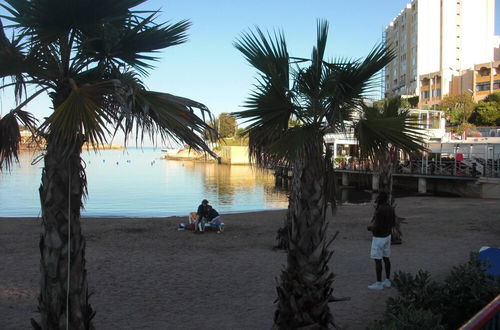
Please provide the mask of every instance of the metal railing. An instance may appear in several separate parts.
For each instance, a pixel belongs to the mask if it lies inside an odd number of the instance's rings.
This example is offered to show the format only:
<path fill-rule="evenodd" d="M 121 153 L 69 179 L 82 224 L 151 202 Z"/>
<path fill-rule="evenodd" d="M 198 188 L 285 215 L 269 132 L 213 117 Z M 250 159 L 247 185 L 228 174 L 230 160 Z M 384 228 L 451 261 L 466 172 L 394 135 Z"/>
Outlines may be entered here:
<path fill-rule="evenodd" d="M 483 176 L 486 177 L 500 177 L 500 159 L 496 160 L 491 159 L 487 160 L 477 158 L 473 159 L 466 159 L 459 161 L 455 159 L 449 160 L 431 160 L 427 159 L 399 161 L 394 168 L 394 174 L 421 175 L 432 176 L 477 177 Z M 373 171 L 373 164 L 366 160 L 348 160 L 339 160 L 334 162 L 334 169 L 350 170 L 364 172 L 369 172 Z"/>
<path fill-rule="evenodd" d="M 459 330 L 477 330 L 481 329 L 490 330 L 496 330 L 500 329 L 500 295 L 499 295 L 472 318 L 468 322 L 462 326 Z"/>

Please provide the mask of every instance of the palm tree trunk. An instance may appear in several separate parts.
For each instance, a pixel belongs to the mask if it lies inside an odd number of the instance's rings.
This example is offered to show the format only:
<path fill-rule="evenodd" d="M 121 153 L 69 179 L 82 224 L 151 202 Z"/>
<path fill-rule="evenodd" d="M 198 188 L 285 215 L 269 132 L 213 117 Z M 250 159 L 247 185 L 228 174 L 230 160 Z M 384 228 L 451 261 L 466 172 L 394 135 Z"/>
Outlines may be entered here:
<path fill-rule="evenodd" d="M 390 156 L 390 153 L 386 151 L 379 160 L 379 191 L 387 193 L 390 202 L 392 199 L 392 185 L 393 181 L 392 177 L 393 171 L 393 163 Z"/>
<path fill-rule="evenodd" d="M 310 329 L 327 329 L 334 321 L 328 305 L 328 301 L 332 291 L 333 273 L 329 272 L 328 263 L 332 253 L 327 250 L 329 244 L 326 240 L 327 224 L 325 220 L 328 196 L 325 174 L 325 161 L 322 155 L 322 146 L 319 141 L 294 162 L 293 193 L 291 197 L 290 220 L 288 228 L 289 236 L 289 244 L 287 266 L 282 272 L 277 289 L 278 295 L 278 303 L 274 321 L 274 329 L 294 329 L 306 327 Z"/>
<path fill-rule="evenodd" d="M 44 158 L 45 164 L 42 174 L 42 182 L 39 190 L 42 210 L 42 230 L 39 246 L 41 254 L 41 272 L 40 291 L 38 301 L 38 309 L 41 315 L 39 324 L 32 319 L 32 324 L 35 329 L 63 329 L 80 330 L 93 329 L 91 320 L 95 313 L 88 303 L 88 290 L 87 285 L 84 253 L 85 249 L 85 240 L 81 233 L 80 218 L 80 209 L 82 205 L 82 198 L 87 185 L 80 155 L 83 141 L 79 141 L 71 147 L 60 145 L 49 137 L 47 141 L 47 150 Z M 68 261 L 68 248 L 71 256 Z"/>

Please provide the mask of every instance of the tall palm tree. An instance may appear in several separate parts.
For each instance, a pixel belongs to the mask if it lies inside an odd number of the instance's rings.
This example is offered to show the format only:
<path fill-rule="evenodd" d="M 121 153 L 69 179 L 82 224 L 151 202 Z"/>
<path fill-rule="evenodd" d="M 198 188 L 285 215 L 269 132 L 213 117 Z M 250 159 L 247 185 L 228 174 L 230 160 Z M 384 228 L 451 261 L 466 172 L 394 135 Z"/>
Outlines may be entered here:
<path fill-rule="evenodd" d="M 331 161 L 326 151 L 324 137 L 327 131 L 344 129 L 344 120 L 349 119 L 353 110 L 362 103 L 362 97 L 372 86 L 372 79 L 377 72 L 390 62 L 393 57 L 392 53 L 382 45 L 375 47 L 363 61 L 350 60 L 328 61 L 324 60 L 329 23 L 320 20 L 317 25 L 317 44 L 313 48 L 310 59 L 290 57 L 283 33 L 265 34 L 258 27 L 255 32 L 243 33 L 234 46 L 241 52 L 249 63 L 259 71 L 255 89 L 245 103 L 246 110 L 234 114 L 239 118 L 248 120 L 250 153 L 260 167 L 286 160 L 293 168 L 293 182 L 287 217 L 289 242 L 286 268 L 282 271 L 278 287 L 278 304 L 273 325 L 277 329 L 294 329 L 298 328 L 325 329 L 334 323 L 328 304 L 332 291 L 333 275 L 327 265 L 332 254 L 326 237 L 327 223 L 325 219 L 328 202 L 333 202 Z M 288 125 L 290 118 L 301 124 L 292 127 Z"/>
<path fill-rule="evenodd" d="M 147 136 L 186 143 L 196 150 L 210 152 L 200 135 L 205 130 L 215 133 L 203 120 L 205 115 L 212 116 L 203 104 L 174 95 L 147 90 L 141 80 L 157 58 L 153 55 L 164 48 L 184 43 L 190 23 L 184 20 L 173 24 L 155 24 L 158 13 L 132 10 L 146 0 L 6 0 L 1 6 L 9 13 L 4 18 L 11 23 L 4 27 L 0 24 L 0 76 L 3 80 L 0 88 L 13 87 L 19 105 L 0 121 L 0 164 L 8 167 L 17 156 L 19 139 L 19 124 L 27 125 L 46 141 L 40 196 L 42 215 L 42 231 L 39 245 L 41 253 L 41 283 L 38 301 L 39 321 L 31 320 L 35 329 L 91 329 L 94 312 L 89 303 L 85 264 L 85 240 L 81 232 L 80 211 L 86 191 L 86 178 L 81 156 L 83 143 L 88 143 L 96 148 L 107 142 L 109 135 L 120 130 L 127 136 L 131 133 L 136 133 L 136 142 L 141 142 Z M 53 113 L 42 122 L 39 128 L 35 128 L 34 117 L 22 109 L 40 94 L 48 94 L 53 106 Z M 202 119 L 194 113 L 199 110 Z"/>
<path fill-rule="evenodd" d="M 363 158 L 369 158 L 374 166 L 374 170 L 379 176 L 379 191 L 387 193 L 391 202 L 392 200 L 392 192 L 394 168 L 399 160 L 400 152 L 404 154 L 409 155 L 421 152 L 425 150 L 423 138 L 423 133 L 418 124 L 410 115 L 408 109 L 402 108 L 401 97 L 394 97 L 384 100 L 381 107 L 373 106 L 363 106 L 360 119 L 354 124 L 354 135 L 360 146 L 360 153 Z M 386 136 L 388 131 L 392 133 L 393 137 L 390 141 Z"/>

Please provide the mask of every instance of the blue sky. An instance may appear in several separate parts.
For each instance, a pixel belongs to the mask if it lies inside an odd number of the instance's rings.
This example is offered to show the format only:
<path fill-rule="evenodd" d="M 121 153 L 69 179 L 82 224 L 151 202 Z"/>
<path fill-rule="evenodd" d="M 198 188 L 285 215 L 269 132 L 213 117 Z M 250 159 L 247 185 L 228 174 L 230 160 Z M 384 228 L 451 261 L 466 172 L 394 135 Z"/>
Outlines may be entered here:
<path fill-rule="evenodd" d="M 265 30 L 282 29 L 285 34 L 290 54 L 294 56 L 308 57 L 315 42 L 316 32 L 316 20 L 319 18 L 329 20 L 330 30 L 327 52 L 328 57 L 362 58 L 380 41 L 384 28 L 407 4 L 409 0 L 312 0 L 308 1 L 288 0 L 265 0 L 243 1 L 218 0 L 206 1 L 172 1 L 150 0 L 138 8 L 143 9 L 161 9 L 159 21 L 167 21 L 176 22 L 182 19 L 189 19 L 192 23 L 187 43 L 167 49 L 163 52 L 155 68 L 145 80 L 148 89 L 166 92 L 194 99 L 205 104 L 215 114 L 240 110 L 243 103 L 254 83 L 255 72 L 232 45 L 241 33 L 257 26 Z M 29 108 L 39 119 L 52 113 L 47 99 L 39 99 Z M 0 93 L 0 109 L 3 114 L 13 106 L 12 94 Z M 500 1 L 496 0 L 496 17 L 499 17 Z M 497 25 L 496 34 L 500 33 Z"/>

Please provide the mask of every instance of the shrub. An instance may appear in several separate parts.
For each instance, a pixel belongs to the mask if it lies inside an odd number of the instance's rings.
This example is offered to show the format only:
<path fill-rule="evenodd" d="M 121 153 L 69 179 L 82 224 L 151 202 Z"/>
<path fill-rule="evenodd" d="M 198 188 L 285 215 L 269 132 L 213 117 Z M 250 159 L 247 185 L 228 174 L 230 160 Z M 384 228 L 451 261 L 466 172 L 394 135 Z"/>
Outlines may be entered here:
<path fill-rule="evenodd" d="M 440 323 L 441 319 L 441 315 L 434 315 L 431 311 L 424 309 L 410 306 L 410 307 L 402 307 L 397 315 L 393 315 L 386 321 L 376 321 L 367 328 L 369 330 L 419 330 L 423 329 L 430 330 L 441 330 L 445 329 Z"/>
<path fill-rule="evenodd" d="M 409 273 L 397 272 L 394 277 L 394 285 L 398 292 L 398 296 L 388 298 L 383 320 L 372 323 L 368 328 L 373 330 L 378 329 L 456 329 L 473 316 L 500 293 L 500 277 L 496 278 L 485 272 L 486 264 L 478 259 L 477 254 L 472 253 L 469 262 L 453 267 L 443 284 L 431 281 L 429 272 L 421 270 L 414 276 Z"/>
<path fill-rule="evenodd" d="M 441 297 L 444 290 L 443 286 L 434 281 L 430 281 L 430 275 L 428 271 L 419 270 L 416 277 L 409 273 L 397 272 L 394 277 L 394 284 L 399 294 L 399 296 L 388 298 L 386 313 L 392 315 L 398 315 L 403 309 L 407 309 L 411 307 L 418 309 L 441 310 Z"/>
<path fill-rule="evenodd" d="M 443 296 L 443 303 L 441 311 L 443 319 L 448 327 L 457 328 L 473 316 L 500 293 L 500 278 L 495 278 L 484 271 L 486 268 L 486 263 L 481 261 L 477 258 L 477 254 L 472 254 L 469 262 L 458 266 L 455 266 L 445 280 Z"/>

